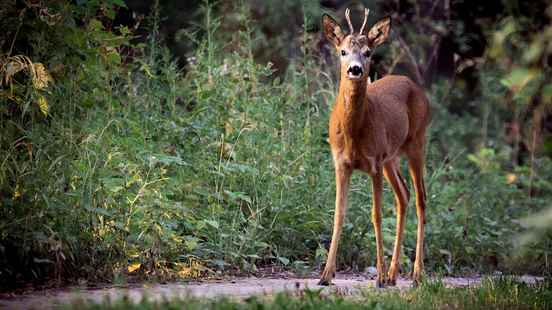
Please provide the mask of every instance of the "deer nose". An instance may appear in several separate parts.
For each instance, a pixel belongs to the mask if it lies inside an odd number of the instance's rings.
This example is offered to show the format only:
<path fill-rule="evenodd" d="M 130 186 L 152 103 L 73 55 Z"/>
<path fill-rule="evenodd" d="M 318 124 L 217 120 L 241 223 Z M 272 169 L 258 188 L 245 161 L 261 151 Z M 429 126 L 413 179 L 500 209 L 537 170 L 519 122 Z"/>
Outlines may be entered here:
<path fill-rule="evenodd" d="M 359 77 L 362 76 L 363 72 L 362 67 L 361 67 L 358 65 L 353 65 L 348 68 L 347 73 L 355 77 Z"/>

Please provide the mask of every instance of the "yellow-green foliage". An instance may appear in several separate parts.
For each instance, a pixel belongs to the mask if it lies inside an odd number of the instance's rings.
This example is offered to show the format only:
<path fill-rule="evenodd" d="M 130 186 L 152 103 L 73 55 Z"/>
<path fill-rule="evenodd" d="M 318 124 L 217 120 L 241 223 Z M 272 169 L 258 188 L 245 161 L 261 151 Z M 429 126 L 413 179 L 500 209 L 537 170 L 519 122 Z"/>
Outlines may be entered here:
<path fill-rule="evenodd" d="M 48 115 L 49 107 L 48 103 L 45 97 L 40 91 L 45 91 L 49 84 L 53 82 L 53 79 L 42 63 L 34 63 L 26 55 L 17 55 L 4 58 L 0 58 L 0 79 L 2 88 L 0 94 L 1 96 L 10 101 L 20 104 L 25 100 L 21 97 L 25 92 L 25 88 L 13 83 L 22 84 L 25 86 L 26 82 L 19 82 L 15 80 L 16 74 L 22 71 L 26 72 L 33 88 L 36 98 L 36 103 L 42 113 L 46 116 Z"/>

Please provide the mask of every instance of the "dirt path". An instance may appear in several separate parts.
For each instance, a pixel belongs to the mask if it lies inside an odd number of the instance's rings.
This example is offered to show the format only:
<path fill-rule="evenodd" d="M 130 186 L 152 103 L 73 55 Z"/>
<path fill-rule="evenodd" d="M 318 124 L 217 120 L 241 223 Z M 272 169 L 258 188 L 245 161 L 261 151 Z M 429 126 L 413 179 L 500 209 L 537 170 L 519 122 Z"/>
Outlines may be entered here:
<path fill-rule="evenodd" d="M 307 288 L 314 289 L 322 289 L 328 292 L 337 291 L 345 295 L 354 295 L 359 293 L 362 288 L 374 288 L 374 280 L 370 280 L 360 275 L 346 275 L 334 280 L 331 287 L 322 287 L 317 285 L 318 279 L 310 278 L 289 278 L 285 279 L 279 278 L 237 278 L 233 280 L 199 282 L 195 283 L 178 283 L 147 285 L 127 287 L 108 287 L 97 289 L 87 289 L 71 288 L 60 290 L 47 290 L 0 301 L 0 309 L 52 309 L 59 305 L 68 304 L 79 298 L 97 302 L 101 302 L 107 299 L 116 300 L 126 296 L 136 303 L 146 296 L 151 299 L 196 297 L 209 298 L 225 296 L 235 298 L 242 298 L 254 295 L 260 295 L 273 294 L 278 292 L 303 290 Z M 442 278 L 445 285 L 451 287 L 463 287 L 478 285 L 481 281 L 480 277 L 472 278 Z M 403 289 L 411 287 L 412 281 L 400 278 L 395 289 Z M 522 276 L 520 280 L 529 283 L 533 283 L 541 279 L 529 276 Z"/>

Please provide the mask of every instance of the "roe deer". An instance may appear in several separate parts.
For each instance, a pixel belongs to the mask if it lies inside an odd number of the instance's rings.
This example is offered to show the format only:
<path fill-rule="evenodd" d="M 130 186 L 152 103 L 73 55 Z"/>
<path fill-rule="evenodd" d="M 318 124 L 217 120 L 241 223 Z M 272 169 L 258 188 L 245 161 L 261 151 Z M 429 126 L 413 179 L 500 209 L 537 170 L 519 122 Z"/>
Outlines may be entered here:
<path fill-rule="evenodd" d="M 369 11 L 365 9 L 364 21 L 359 33 L 355 34 L 347 8 L 346 17 L 351 32 L 346 36 L 338 23 L 328 15 L 324 15 L 322 22 L 325 36 L 335 47 L 340 58 L 340 75 L 339 90 L 330 119 L 329 128 L 330 145 L 335 168 L 336 188 L 336 203 L 332 238 L 326 264 L 319 285 L 329 285 L 335 275 L 338 244 L 346 211 L 350 177 L 354 170 L 359 170 L 369 174 L 372 179 L 373 203 L 372 220 L 375 231 L 377 250 L 377 274 L 376 287 L 382 287 L 386 284 L 395 285 L 398 273 L 401 244 L 405 223 L 406 210 L 409 199 L 409 190 L 400 172 L 400 155 L 407 155 L 409 170 L 416 194 L 416 210 L 418 220 L 416 254 L 413 273 L 414 284 L 418 284 L 423 273 L 423 249 L 426 195 L 424 181 L 425 133 L 429 123 L 429 102 L 422 89 L 406 76 L 390 75 L 371 83 L 368 76 L 372 51 L 387 39 L 390 30 L 391 18 L 387 17 L 380 20 L 368 31 L 364 33 Z M 384 176 L 390 184 L 395 194 L 397 220 L 395 244 L 389 272 L 386 279 L 381 224 L 382 180 Z"/>

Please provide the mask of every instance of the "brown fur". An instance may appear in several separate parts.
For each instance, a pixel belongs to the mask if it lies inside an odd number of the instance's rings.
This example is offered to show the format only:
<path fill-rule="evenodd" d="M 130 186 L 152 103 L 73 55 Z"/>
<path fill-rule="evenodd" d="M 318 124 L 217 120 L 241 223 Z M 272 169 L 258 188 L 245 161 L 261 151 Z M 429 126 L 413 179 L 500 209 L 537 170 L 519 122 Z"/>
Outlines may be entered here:
<path fill-rule="evenodd" d="M 346 51 L 341 60 L 341 78 L 338 93 L 331 116 L 329 126 L 330 144 L 336 172 L 336 208 L 332 241 L 326 265 L 320 281 L 321 284 L 329 284 L 335 273 L 337 247 L 346 210 L 350 176 L 355 169 L 368 173 L 372 178 L 373 201 L 372 218 L 375 230 L 377 249 L 377 286 L 382 287 L 384 283 L 395 284 L 398 273 L 400 250 L 405 222 L 406 208 L 410 195 L 404 180 L 400 173 L 400 156 L 405 155 L 409 162 L 409 170 L 415 187 L 418 222 L 416 257 L 413 276 L 415 281 L 419 281 L 423 270 L 423 240 L 425 217 L 425 204 L 426 196 L 423 181 L 425 133 L 429 123 L 429 104 L 423 90 L 406 76 L 390 75 L 370 84 L 366 74 L 361 78 L 351 78 L 347 75 L 348 59 L 362 59 L 364 68 L 369 68 L 369 62 L 359 54 L 361 50 L 372 49 L 384 42 L 389 32 L 390 19 L 379 21 L 369 32 L 368 37 L 362 34 L 345 36 L 333 19 L 325 15 L 323 22 L 327 38 L 340 50 Z M 383 241 L 381 229 L 381 216 L 382 182 L 383 176 L 387 179 L 394 191 L 397 209 L 397 229 L 392 261 L 387 279 L 383 255 Z"/>

